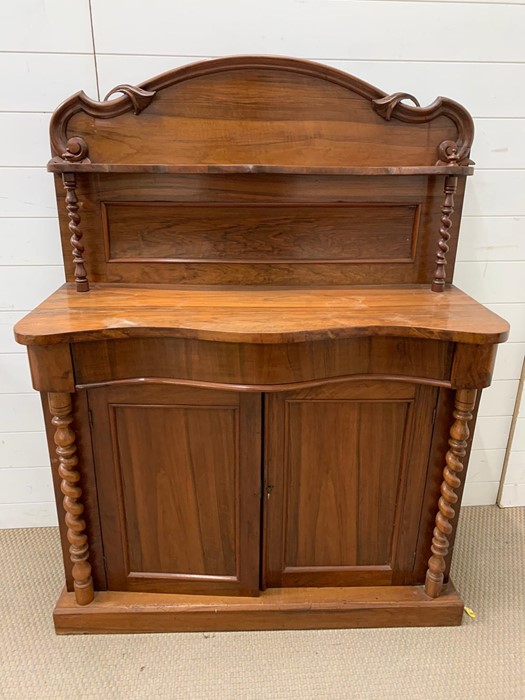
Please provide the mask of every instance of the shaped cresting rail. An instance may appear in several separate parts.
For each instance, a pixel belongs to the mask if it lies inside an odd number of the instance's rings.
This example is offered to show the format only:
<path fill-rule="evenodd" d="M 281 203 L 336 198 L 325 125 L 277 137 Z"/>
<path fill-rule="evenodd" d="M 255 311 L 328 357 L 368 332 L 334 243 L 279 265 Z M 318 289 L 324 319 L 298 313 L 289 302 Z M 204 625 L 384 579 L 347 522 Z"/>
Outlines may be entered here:
<path fill-rule="evenodd" d="M 474 131 L 473 123 L 469 113 L 459 104 L 447 98 L 439 97 L 430 105 L 421 107 L 417 99 L 408 93 L 398 92 L 388 95 L 358 78 L 334 69 L 307 61 L 275 57 L 240 56 L 211 60 L 182 67 L 156 77 L 137 86 L 122 84 L 112 89 L 101 102 L 92 100 L 81 91 L 64 102 L 52 116 L 50 131 L 53 157 L 50 164 L 59 165 L 66 193 L 66 202 L 74 264 L 74 274 L 77 291 L 86 292 L 89 288 L 82 234 L 75 172 L 82 172 L 82 166 L 91 164 L 88 143 L 79 135 L 68 135 L 68 123 L 75 114 L 82 112 L 97 119 L 108 119 L 132 112 L 137 116 L 149 106 L 159 91 L 184 81 L 228 70 L 270 69 L 316 77 L 341 86 L 368 100 L 373 111 L 386 121 L 394 120 L 412 124 L 423 124 L 445 116 L 456 126 L 457 139 L 444 141 L 436 146 L 437 158 L 435 165 L 421 168 L 428 173 L 445 175 L 444 192 L 434 277 L 431 284 L 432 291 L 441 292 L 445 290 L 448 243 L 451 235 L 452 217 L 459 174 L 465 174 L 465 166 L 471 165 L 470 152 Z M 252 172 L 247 165 L 238 165 L 245 172 Z M 113 100 L 107 99 L 120 92 L 123 96 Z M 403 100 L 411 100 L 415 106 L 404 104 Z M 214 166 L 214 170 L 220 172 L 222 166 Z M 72 166 L 70 170 L 63 168 L 67 163 Z"/>

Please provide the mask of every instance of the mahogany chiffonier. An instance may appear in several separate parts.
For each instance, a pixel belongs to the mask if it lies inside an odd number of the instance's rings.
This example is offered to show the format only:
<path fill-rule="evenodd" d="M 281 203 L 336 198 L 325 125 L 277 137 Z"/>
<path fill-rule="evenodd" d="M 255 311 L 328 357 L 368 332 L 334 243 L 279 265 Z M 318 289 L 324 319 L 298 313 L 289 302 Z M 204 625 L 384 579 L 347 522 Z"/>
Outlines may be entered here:
<path fill-rule="evenodd" d="M 508 324 L 451 284 L 466 177 L 472 174 L 473 121 L 462 105 L 442 97 L 426 108 L 404 92 L 388 95 L 357 78 L 318 64 L 288 58 L 243 56 L 202 62 L 171 71 L 137 86 L 119 85 L 100 103 L 79 92 L 64 102 L 52 116 L 50 172 L 54 173 L 67 283 L 16 325 L 16 339 L 28 347 L 34 388 L 42 394 L 59 513 L 66 583 L 53 614 L 57 633 L 456 625 L 461 623 L 463 603 L 448 577 L 457 516 L 480 391 L 490 384 L 497 345 L 508 337 Z"/>

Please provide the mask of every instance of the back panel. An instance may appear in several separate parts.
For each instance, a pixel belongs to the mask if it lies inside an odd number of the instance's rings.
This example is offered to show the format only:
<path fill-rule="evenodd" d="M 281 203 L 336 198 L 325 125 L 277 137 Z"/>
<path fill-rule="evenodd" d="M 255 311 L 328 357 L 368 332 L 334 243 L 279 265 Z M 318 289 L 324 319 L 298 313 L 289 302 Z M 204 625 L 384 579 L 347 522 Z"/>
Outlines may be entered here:
<path fill-rule="evenodd" d="M 70 235 L 91 282 L 149 283 L 312 285 L 430 283 L 434 272 L 446 177 L 459 182 L 455 205 L 455 220 L 459 220 L 473 134 L 472 118 L 460 104 L 442 97 L 422 108 L 413 97 L 399 92 L 389 96 L 365 82 L 335 69 L 306 61 L 275 57 L 242 56 L 201 62 L 165 73 L 135 87 L 123 84 L 113 90 L 123 95 L 97 102 L 78 92 L 59 107 L 51 119 L 52 171 L 66 174 L 70 210 L 68 218 L 61 181 L 57 189 L 67 280 L 73 281 Z M 453 235 L 449 253 L 448 279 L 453 271 L 457 235 Z M 83 289 L 87 287 L 81 260 L 77 276 Z"/>
<path fill-rule="evenodd" d="M 300 284 L 381 284 L 426 283 L 432 280 L 443 198 L 442 178 L 435 176 L 354 176 L 228 175 L 119 174 L 78 174 L 77 194 L 82 203 L 81 222 L 89 279 L 94 282 L 293 285 Z M 74 280 L 67 215 L 61 180 L 57 175 L 57 192 L 67 279 Z M 459 219 L 465 178 L 461 178 L 455 207 Z M 448 270 L 453 272 L 456 237 L 451 241 Z"/>

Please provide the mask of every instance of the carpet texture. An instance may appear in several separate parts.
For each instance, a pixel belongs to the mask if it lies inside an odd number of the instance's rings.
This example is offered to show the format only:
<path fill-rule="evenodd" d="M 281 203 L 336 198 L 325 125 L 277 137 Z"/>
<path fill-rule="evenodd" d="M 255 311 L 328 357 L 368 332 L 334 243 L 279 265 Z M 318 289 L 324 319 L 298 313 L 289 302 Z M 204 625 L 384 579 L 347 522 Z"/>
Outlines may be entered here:
<path fill-rule="evenodd" d="M 136 698 L 209 700 L 217 698 L 255 700 L 299 699 L 334 700 L 344 699 L 491 700 L 525 699 L 525 508 L 499 510 L 494 506 L 464 508 L 461 517 L 452 576 L 467 605 L 478 614 L 475 620 L 466 617 L 460 628 L 299 631 L 55 637 L 51 613 L 63 583 L 58 530 L 51 528 L 0 531 L 0 699 L 5 700 L 76 700 L 84 698 L 131 700 Z"/>

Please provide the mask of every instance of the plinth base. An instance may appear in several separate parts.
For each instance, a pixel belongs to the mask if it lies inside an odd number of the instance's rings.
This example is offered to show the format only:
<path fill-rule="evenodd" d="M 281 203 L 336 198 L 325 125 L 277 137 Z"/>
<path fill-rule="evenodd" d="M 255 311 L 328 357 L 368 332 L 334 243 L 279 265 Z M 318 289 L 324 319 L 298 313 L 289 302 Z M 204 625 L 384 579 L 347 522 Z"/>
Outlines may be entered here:
<path fill-rule="evenodd" d="M 461 624 L 464 604 L 450 581 L 440 598 L 432 599 L 425 594 L 422 586 L 323 588 L 297 588 L 267 589 L 258 597 L 208 596 L 97 591 L 93 602 L 84 607 L 75 602 L 74 593 L 63 591 L 54 610 L 54 621 L 57 634 L 177 632 L 343 628 L 453 626 Z"/>

